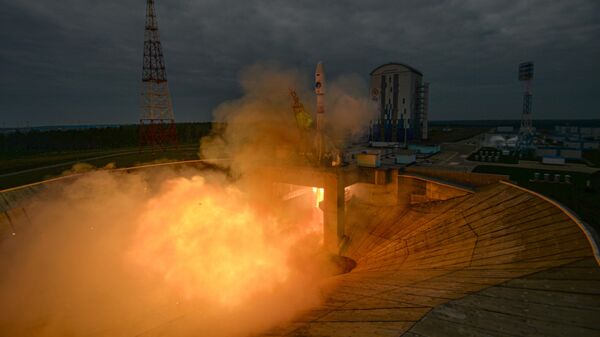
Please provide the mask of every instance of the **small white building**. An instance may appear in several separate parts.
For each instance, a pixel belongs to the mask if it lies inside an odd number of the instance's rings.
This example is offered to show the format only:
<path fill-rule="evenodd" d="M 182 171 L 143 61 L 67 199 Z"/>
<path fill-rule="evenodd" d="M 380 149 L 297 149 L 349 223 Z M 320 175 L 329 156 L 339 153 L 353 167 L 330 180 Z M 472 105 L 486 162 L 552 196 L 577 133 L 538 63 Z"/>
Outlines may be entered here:
<path fill-rule="evenodd" d="M 395 163 L 398 164 L 411 164 L 415 162 L 416 162 L 416 155 L 413 151 L 407 150 L 401 150 L 395 157 Z"/>
<path fill-rule="evenodd" d="M 538 147 L 535 152 L 536 156 L 544 158 L 545 157 L 562 157 L 568 159 L 582 159 L 582 150 L 578 149 L 559 147 Z"/>
<path fill-rule="evenodd" d="M 572 140 L 579 140 L 583 138 L 591 139 L 596 140 L 600 140 L 600 127 L 589 127 L 567 126 L 555 126 L 555 133 L 564 136 Z"/>
<path fill-rule="evenodd" d="M 543 164 L 556 165 L 564 165 L 565 163 L 565 158 L 561 157 L 551 156 L 546 156 L 542 158 L 542 162 Z"/>
<path fill-rule="evenodd" d="M 372 167 L 372 168 L 381 166 L 381 161 L 380 154 L 376 152 L 373 152 L 369 153 L 361 153 L 356 155 L 357 163 L 358 166 L 363 167 Z"/>

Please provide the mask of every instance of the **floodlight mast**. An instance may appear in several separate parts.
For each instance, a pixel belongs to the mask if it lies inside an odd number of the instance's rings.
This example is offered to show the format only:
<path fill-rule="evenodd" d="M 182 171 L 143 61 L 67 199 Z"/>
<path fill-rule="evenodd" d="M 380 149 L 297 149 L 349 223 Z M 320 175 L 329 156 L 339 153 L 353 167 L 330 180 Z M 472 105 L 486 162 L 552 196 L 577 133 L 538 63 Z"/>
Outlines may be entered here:
<path fill-rule="evenodd" d="M 519 81 L 524 82 L 523 104 L 522 111 L 521 122 L 516 150 L 521 154 L 526 150 L 531 148 L 533 141 L 534 132 L 532 122 L 532 83 L 534 71 L 534 66 L 533 62 L 524 62 L 519 65 L 519 75 L 518 77 Z"/>

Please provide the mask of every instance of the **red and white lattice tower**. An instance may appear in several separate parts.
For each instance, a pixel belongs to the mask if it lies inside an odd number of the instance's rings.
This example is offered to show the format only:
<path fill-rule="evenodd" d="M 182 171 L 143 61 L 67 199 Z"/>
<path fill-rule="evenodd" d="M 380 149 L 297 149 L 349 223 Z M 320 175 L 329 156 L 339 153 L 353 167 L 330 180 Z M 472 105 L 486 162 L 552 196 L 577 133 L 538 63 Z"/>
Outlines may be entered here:
<path fill-rule="evenodd" d="M 160 147 L 164 149 L 170 146 L 177 146 L 178 142 L 171 98 L 168 86 L 164 59 L 162 47 L 159 36 L 154 0 L 147 0 L 146 9 L 146 16 L 144 40 L 143 65 L 141 95 L 141 111 L 139 127 L 139 140 L 140 146 L 145 146 Z"/>

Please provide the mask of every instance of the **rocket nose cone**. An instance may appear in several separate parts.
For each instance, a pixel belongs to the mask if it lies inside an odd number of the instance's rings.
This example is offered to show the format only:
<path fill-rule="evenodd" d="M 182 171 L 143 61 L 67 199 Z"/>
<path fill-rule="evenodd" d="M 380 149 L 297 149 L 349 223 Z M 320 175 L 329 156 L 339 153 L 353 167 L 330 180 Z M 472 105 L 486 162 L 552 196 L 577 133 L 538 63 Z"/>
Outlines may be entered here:
<path fill-rule="evenodd" d="M 324 73 L 323 72 L 323 62 L 319 61 L 319 63 L 317 63 L 317 71 L 316 69 L 315 73 L 320 74 Z"/>
<path fill-rule="evenodd" d="M 318 62 L 316 69 L 315 75 L 318 76 L 323 76 L 324 74 L 324 69 L 323 64 L 322 62 Z"/>

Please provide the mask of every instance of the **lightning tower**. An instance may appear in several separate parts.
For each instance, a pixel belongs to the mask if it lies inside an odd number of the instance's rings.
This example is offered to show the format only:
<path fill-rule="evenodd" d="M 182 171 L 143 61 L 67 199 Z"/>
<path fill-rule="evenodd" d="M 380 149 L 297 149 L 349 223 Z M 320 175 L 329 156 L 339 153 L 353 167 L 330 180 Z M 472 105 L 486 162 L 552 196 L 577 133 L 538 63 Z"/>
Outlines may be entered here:
<path fill-rule="evenodd" d="M 517 147 L 517 151 L 522 154 L 525 151 L 531 148 L 533 141 L 534 130 L 532 124 L 532 85 L 534 66 L 533 62 L 526 62 L 519 64 L 519 75 L 518 77 L 519 81 L 524 82 L 523 107 Z"/>
<path fill-rule="evenodd" d="M 144 41 L 143 64 L 141 95 L 141 111 L 139 127 L 139 137 L 140 147 L 147 145 L 164 149 L 168 146 L 173 145 L 177 146 L 178 143 L 171 98 L 169 91 L 162 47 L 159 36 L 154 0 L 147 0 L 146 7 L 146 15 Z"/>

